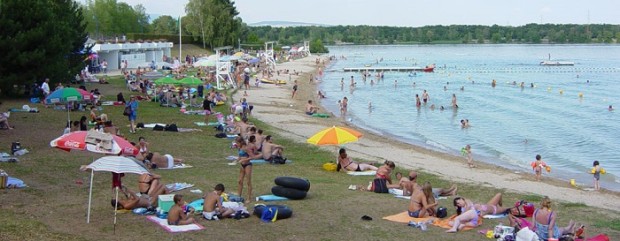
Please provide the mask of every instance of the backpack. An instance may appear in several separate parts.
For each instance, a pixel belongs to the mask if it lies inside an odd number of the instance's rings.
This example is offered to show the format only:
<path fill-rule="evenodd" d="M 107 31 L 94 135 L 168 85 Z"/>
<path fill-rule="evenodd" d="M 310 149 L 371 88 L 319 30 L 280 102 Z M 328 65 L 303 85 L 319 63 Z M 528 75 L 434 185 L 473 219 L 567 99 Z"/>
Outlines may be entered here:
<path fill-rule="evenodd" d="M 220 124 L 214 127 L 214 129 L 218 131 L 222 131 L 223 133 L 224 129 L 224 125 L 222 124 Z"/>
<path fill-rule="evenodd" d="M 277 219 L 278 212 L 278 208 L 276 207 L 265 207 L 265 208 L 262 213 L 261 218 L 262 221 L 265 222 L 275 222 Z"/>
<path fill-rule="evenodd" d="M 445 218 L 447 215 L 447 209 L 444 207 L 439 207 L 436 212 L 436 217 L 441 218 Z"/>

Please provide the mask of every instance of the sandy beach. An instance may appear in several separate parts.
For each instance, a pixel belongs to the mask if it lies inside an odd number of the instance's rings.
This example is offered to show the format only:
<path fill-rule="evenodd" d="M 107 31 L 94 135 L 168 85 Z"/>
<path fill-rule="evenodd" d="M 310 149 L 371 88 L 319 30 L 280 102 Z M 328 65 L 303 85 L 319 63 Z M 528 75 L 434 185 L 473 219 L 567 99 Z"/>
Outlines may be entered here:
<path fill-rule="evenodd" d="M 473 169 L 468 168 L 463 158 L 429 150 L 361 130 L 365 135 L 358 142 L 346 144 L 347 152 L 354 158 L 361 158 L 374 161 L 391 160 L 401 167 L 411 170 L 418 170 L 441 176 L 448 180 L 452 180 L 457 183 L 467 183 L 506 189 L 526 194 L 546 195 L 553 199 L 613 210 L 620 210 L 620 195 L 614 192 L 606 191 L 588 191 L 570 186 L 568 182 L 547 178 L 540 182 L 535 181 L 532 173 L 528 171 L 517 171 L 505 169 L 494 166 L 477 163 L 478 167 Z M 258 87 L 252 86 L 245 97 L 254 107 L 252 116 L 278 129 L 280 134 L 296 141 L 304 143 L 312 135 L 322 129 L 335 125 L 350 125 L 338 117 L 324 118 L 318 118 L 305 115 L 305 105 L 308 100 L 313 100 L 316 104 L 321 102 L 317 97 L 318 83 L 309 81 L 318 71 L 318 66 L 314 63 L 319 56 L 311 56 L 280 64 L 275 68 L 279 70 L 295 70 L 303 73 L 290 79 L 298 81 L 298 92 L 295 98 L 291 98 L 293 83 L 278 86 L 269 84 L 262 84 Z M 336 101 L 343 96 L 328 96 L 323 101 Z M 244 91 L 238 91 L 233 97 L 235 101 L 243 97 Z M 288 75 L 275 75 L 274 79 L 288 80 Z M 333 146 L 322 147 L 327 150 L 336 151 Z M 316 163 L 322 163 L 334 160 L 321 160 Z M 322 56 L 322 60 L 328 57 Z"/>

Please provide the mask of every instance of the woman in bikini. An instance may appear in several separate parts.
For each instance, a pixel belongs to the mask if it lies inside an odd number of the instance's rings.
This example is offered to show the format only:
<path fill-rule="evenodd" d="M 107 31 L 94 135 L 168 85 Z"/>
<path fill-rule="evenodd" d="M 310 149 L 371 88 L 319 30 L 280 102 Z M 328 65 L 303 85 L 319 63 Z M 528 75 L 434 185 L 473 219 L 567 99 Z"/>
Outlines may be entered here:
<path fill-rule="evenodd" d="M 256 139 L 255 136 L 250 136 L 247 143 L 241 140 L 237 144 L 239 148 L 238 154 L 239 156 L 239 163 L 241 166 L 239 175 L 238 186 L 238 192 L 239 196 L 242 196 L 243 187 L 244 179 L 247 179 L 248 193 L 248 197 L 247 201 L 252 200 L 252 185 L 251 181 L 252 173 L 252 165 L 251 160 L 254 159 L 261 158 L 262 154 L 256 152 L 256 147 L 255 143 Z"/>
<path fill-rule="evenodd" d="M 136 144 L 136 148 L 139 149 L 139 153 L 136 157 L 137 160 L 143 161 L 145 160 L 148 153 L 149 148 L 149 144 L 144 137 L 139 137 L 139 142 L 137 146 Z"/>
<path fill-rule="evenodd" d="M 156 174 L 146 173 L 141 175 L 138 179 L 138 189 L 141 195 L 142 194 L 146 194 L 152 196 L 157 197 L 157 195 L 164 194 L 168 193 L 168 191 L 165 187 L 160 181 L 161 180 L 161 176 Z"/>
<path fill-rule="evenodd" d="M 446 232 L 456 232 L 466 226 L 472 227 L 476 227 L 479 225 L 478 222 L 479 217 L 486 215 L 493 215 L 506 212 L 509 208 L 502 207 L 502 193 L 497 193 L 490 201 L 485 204 L 476 204 L 471 201 L 462 197 L 458 197 L 454 199 L 453 203 L 457 210 L 457 217 L 452 221 L 450 223 L 453 227 Z"/>
<path fill-rule="evenodd" d="M 433 196 L 432 192 L 432 188 L 429 182 L 426 182 L 421 189 L 415 188 L 411 196 L 411 200 L 408 209 L 408 213 L 410 217 L 419 218 L 430 216 L 434 214 L 434 207 L 438 205 Z"/>
<path fill-rule="evenodd" d="M 337 160 L 337 162 L 340 166 L 342 170 L 343 169 L 349 171 L 364 171 L 371 170 L 375 171 L 379 169 L 378 168 L 372 165 L 367 164 L 363 163 L 357 163 L 353 161 L 352 160 L 347 154 L 345 149 L 341 148 L 339 151 L 339 156 Z"/>

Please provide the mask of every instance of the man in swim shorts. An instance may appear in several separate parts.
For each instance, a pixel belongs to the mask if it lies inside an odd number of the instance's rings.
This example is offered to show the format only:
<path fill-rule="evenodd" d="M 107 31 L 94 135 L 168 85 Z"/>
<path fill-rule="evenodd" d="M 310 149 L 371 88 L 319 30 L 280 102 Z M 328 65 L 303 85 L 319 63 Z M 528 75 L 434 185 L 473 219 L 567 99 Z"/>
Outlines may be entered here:
<path fill-rule="evenodd" d="M 203 212 L 203 217 L 208 220 L 219 220 L 219 218 L 229 217 L 235 212 L 231 209 L 225 208 L 222 205 L 222 201 L 221 194 L 224 192 L 225 188 L 223 184 L 217 184 L 212 192 L 207 193 L 204 197 Z"/>
<path fill-rule="evenodd" d="M 175 205 L 169 210 L 167 219 L 168 225 L 186 225 L 191 224 L 195 222 L 194 218 L 190 216 L 193 212 L 193 210 L 186 212 L 184 205 L 183 196 L 179 194 L 175 194 L 173 198 Z"/>
<path fill-rule="evenodd" d="M 306 114 L 308 115 L 312 115 L 316 113 L 317 113 L 317 112 L 319 108 L 314 105 L 313 104 L 312 100 L 308 100 L 308 102 L 306 106 Z"/>
<path fill-rule="evenodd" d="M 269 135 L 265 137 L 265 140 L 262 147 L 262 155 L 263 159 L 269 162 L 272 162 L 273 157 L 276 156 L 282 157 L 283 150 L 283 146 L 275 144 L 273 144 L 273 136 Z"/>

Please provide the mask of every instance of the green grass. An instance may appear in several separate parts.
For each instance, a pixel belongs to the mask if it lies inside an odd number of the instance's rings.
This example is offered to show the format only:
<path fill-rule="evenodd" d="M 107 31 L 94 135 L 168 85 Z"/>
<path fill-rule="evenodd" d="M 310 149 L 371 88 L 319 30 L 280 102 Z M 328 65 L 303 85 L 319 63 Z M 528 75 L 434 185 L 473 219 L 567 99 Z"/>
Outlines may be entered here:
<path fill-rule="evenodd" d="M 324 171 L 321 167 L 324 162 L 334 160 L 336 156 L 335 151 L 325 151 L 314 146 L 289 140 L 275 128 L 253 118 L 249 119 L 268 135 L 273 135 L 276 143 L 285 145 L 285 155 L 294 162 L 286 165 L 254 165 L 253 172 L 254 195 L 269 194 L 276 176 L 294 176 L 308 178 L 312 184 L 308 197 L 304 200 L 280 202 L 295 210 L 292 218 L 267 224 L 254 217 L 242 220 L 224 220 L 217 222 L 199 221 L 208 229 L 197 232 L 170 234 L 140 216 L 132 214 L 119 214 L 115 235 L 113 224 L 113 214 L 109 202 L 112 197 L 109 173 L 95 173 L 93 185 L 93 201 L 90 225 L 85 223 L 90 173 L 78 171 L 79 166 L 87 164 L 102 155 L 83 152 L 66 152 L 50 148 L 49 141 L 61 134 L 66 118 L 66 113 L 36 105 L 42 112 L 38 114 L 13 113 L 10 120 L 17 130 L 0 132 L 0 151 L 7 151 L 12 141 L 19 141 L 31 152 L 20 158 L 20 163 L 0 163 L 0 168 L 25 181 L 30 187 L 19 190 L 0 190 L 0 240 L 210 240 L 428 240 L 432 241 L 455 240 L 489 240 L 473 230 L 456 234 L 446 234 L 444 228 L 430 227 L 426 233 L 402 224 L 385 221 L 380 218 L 406 210 L 408 201 L 394 198 L 390 195 L 347 190 L 347 186 L 367 184 L 372 178 Z M 239 166 L 228 166 L 225 157 L 236 153 L 230 147 L 231 140 L 214 138 L 214 128 L 194 126 L 193 121 L 205 121 L 202 116 L 180 114 L 178 108 L 164 108 L 153 102 L 140 102 L 137 122 L 154 123 L 177 123 L 178 127 L 201 128 L 202 132 L 176 133 L 142 130 L 135 134 L 128 134 L 128 122 L 122 114 L 123 106 L 104 106 L 103 110 L 132 142 L 143 136 L 150 142 L 152 151 L 171 154 L 184 160 L 195 168 L 171 170 L 154 170 L 163 177 L 163 183 L 186 182 L 205 192 L 211 190 L 216 183 L 224 183 L 228 192 L 236 192 Z M 556 203 L 554 209 L 560 213 L 558 222 L 564 226 L 572 218 L 588 227 L 589 234 L 606 233 L 614 240 L 620 240 L 620 214 L 615 211 L 603 211 L 595 207 L 587 207 L 575 199 L 574 203 Z M 521 194 L 494 188 L 459 183 L 459 194 L 476 201 L 485 202 L 498 192 L 504 192 L 504 206 L 522 199 L 538 204 L 540 195 Z M 87 88 L 99 88 L 108 100 L 113 100 L 120 90 L 129 96 L 121 79 L 111 78 L 111 85 L 88 84 Z M 426 173 L 419 173 L 419 181 L 429 181 L 436 187 L 447 187 L 454 182 Z M 133 190 L 137 189 L 137 175 L 127 175 L 122 182 Z M 21 100 L 3 100 L 2 108 L 19 107 L 26 103 Z M 180 192 L 188 202 L 202 197 L 185 190 Z M 485 220 L 480 229 L 492 228 L 502 220 Z M 440 205 L 448 208 L 449 214 L 453 214 L 452 199 L 440 200 Z M 77 119 L 89 112 L 73 112 L 70 119 Z M 362 215 L 373 216 L 373 221 L 360 221 Z M 220 106 L 215 110 L 227 113 L 227 107 Z M 397 169 L 405 174 L 409 170 Z"/>

